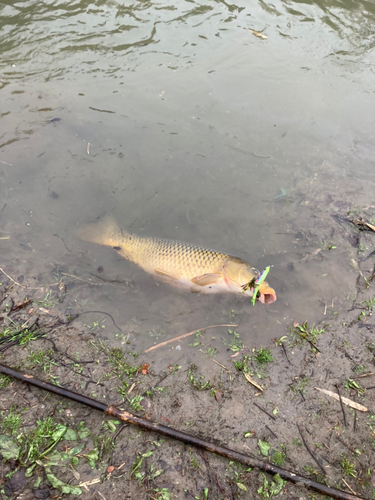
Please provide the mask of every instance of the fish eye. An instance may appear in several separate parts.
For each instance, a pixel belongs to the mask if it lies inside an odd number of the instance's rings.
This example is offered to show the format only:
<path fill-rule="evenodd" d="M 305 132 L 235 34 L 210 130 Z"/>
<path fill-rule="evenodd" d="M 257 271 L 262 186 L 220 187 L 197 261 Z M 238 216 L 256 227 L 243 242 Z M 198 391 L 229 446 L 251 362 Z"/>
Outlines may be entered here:
<path fill-rule="evenodd" d="M 252 269 L 253 273 L 257 276 L 261 276 L 259 275 L 261 274 L 259 270 L 253 267 Z"/>

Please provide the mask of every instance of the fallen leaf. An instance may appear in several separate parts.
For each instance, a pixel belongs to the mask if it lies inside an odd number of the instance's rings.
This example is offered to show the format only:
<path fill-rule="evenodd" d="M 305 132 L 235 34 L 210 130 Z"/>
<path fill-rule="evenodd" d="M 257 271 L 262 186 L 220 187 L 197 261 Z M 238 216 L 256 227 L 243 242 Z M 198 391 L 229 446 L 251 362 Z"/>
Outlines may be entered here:
<path fill-rule="evenodd" d="M 263 33 L 258 32 L 254 30 L 250 29 L 251 32 L 256 36 L 263 39 L 267 39 L 267 36 L 262 34 Z"/>
<path fill-rule="evenodd" d="M 262 392 L 263 392 L 263 390 L 261 386 L 256 382 L 246 373 L 244 373 L 244 375 L 247 381 L 255 387 Z"/>
<path fill-rule="evenodd" d="M 108 474 L 112 473 L 115 468 L 112 464 L 111 466 L 108 466 L 107 470 L 107 474 Z"/>
<path fill-rule="evenodd" d="M 368 410 L 367 408 L 345 397 L 341 397 L 341 401 L 345 404 L 360 411 L 367 412 Z M 340 401 L 340 398 L 338 394 L 328 390 L 315 387 L 315 389 L 339 401 Z"/>
<path fill-rule="evenodd" d="M 147 367 L 148 368 L 150 366 L 147 362 L 142 368 L 142 374 L 145 375 L 148 373 Z"/>
<path fill-rule="evenodd" d="M 321 248 L 316 249 L 314 252 L 311 253 L 311 257 L 316 256 L 321 250 Z"/>
<path fill-rule="evenodd" d="M 72 471 L 72 473 L 77 481 L 78 480 L 80 479 L 80 475 L 71 465 Z"/>
<path fill-rule="evenodd" d="M 19 490 L 25 485 L 26 481 L 25 470 L 23 469 L 19 469 L 5 482 L 4 489 L 6 492 L 6 496 L 10 497 L 12 493 Z M 12 498 L 19 498 L 19 494 Z"/>
<path fill-rule="evenodd" d="M 222 399 L 222 395 L 221 391 L 217 390 L 215 393 L 215 397 L 216 401 L 220 404 Z"/>
<path fill-rule="evenodd" d="M 314 257 L 320 253 L 321 249 L 322 248 L 319 248 L 317 249 L 310 254 L 307 254 L 303 259 L 302 257 L 301 262 L 306 261 L 308 258 L 313 257 Z"/>
<path fill-rule="evenodd" d="M 294 323 L 293 321 L 293 327 L 295 328 L 299 326 L 299 322 L 295 321 Z"/>
<path fill-rule="evenodd" d="M 266 441 L 258 440 L 258 445 L 260 452 L 263 456 L 268 456 L 268 453 L 270 449 L 270 446 Z"/>
<path fill-rule="evenodd" d="M 136 384 L 137 383 L 133 383 L 129 389 L 127 394 L 130 394 L 134 388 Z"/>
<path fill-rule="evenodd" d="M 66 484 L 64 483 L 54 475 L 50 473 L 46 474 L 47 479 L 52 486 L 57 489 L 61 489 L 62 493 L 71 494 L 77 496 L 81 494 L 82 492 L 80 488 L 75 486 Z"/>

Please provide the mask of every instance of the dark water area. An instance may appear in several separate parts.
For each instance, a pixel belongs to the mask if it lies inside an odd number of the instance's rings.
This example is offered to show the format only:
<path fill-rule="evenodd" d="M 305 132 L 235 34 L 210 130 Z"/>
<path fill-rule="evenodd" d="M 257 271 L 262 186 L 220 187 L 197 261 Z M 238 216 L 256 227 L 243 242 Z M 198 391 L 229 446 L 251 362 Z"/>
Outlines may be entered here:
<path fill-rule="evenodd" d="M 173 4 L 161 2 L 25 2 L 0 5 L 0 194 L 0 245 L 1 267 L 16 278 L 21 275 L 43 295 L 50 285 L 65 280 L 68 293 L 60 307 L 72 311 L 99 310 L 108 312 L 138 350 L 148 347 L 157 339 L 161 340 L 212 324 L 237 322 L 242 341 L 248 346 L 258 346 L 280 336 L 293 321 L 331 321 L 354 299 L 357 273 L 356 262 L 373 251 L 372 235 L 364 235 L 360 248 L 353 228 L 338 223 L 334 216 L 345 217 L 348 212 L 372 214 L 374 208 L 375 152 L 374 76 L 375 4 L 363 1 L 287 2 L 207 2 L 183 1 Z M 270 306 L 253 305 L 244 297 L 233 295 L 206 296 L 179 291 L 160 283 L 107 248 L 81 241 L 74 235 L 77 226 L 112 213 L 124 229 L 139 234 L 189 241 L 240 256 L 259 269 L 273 265 L 268 279 L 279 300 Z M 84 320 L 114 339 L 114 328 L 109 317 L 93 314 Z M 213 332 L 212 344 L 222 353 L 226 352 L 221 333 Z"/>

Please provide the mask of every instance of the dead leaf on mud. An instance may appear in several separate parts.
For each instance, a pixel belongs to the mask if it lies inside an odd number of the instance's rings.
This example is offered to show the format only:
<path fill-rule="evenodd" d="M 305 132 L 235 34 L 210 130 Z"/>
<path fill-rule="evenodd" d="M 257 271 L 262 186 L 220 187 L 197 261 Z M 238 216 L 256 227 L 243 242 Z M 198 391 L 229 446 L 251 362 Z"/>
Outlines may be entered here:
<path fill-rule="evenodd" d="M 367 408 L 345 397 L 341 397 L 341 401 L 345 404 L 360 411 L 367 412 L 368 410 Z M 340 398 L 338 394 L 328 390 L 315 387 L 315 389 L 339 401 L 340 401 Z"/>
<path fill-rule="evenodd" d="M 80 478 L 80 474 L 74 469 L 72 465 L 71 464 L 72 473 L 76 480 L 79 480 Z"/>
<path fill-rule="evenodd" d="M 133 383 L 128 391 L 127 395 L 128 394 L 130 394 L 136 385 L 136 383 Z"/>
<path fill-rule="evenodd" d="M 310 254 L 307 254 L 303 259 L 302 257 L 301 262 L 305 261 L 309 258 L 311 257 L 315 257 L 321 250 L 321 248 L 319 248 L 317 249 Z"/>
<path fill-rule="evenodd" d="M 247 381 L 255 387 L 262 392 L 263 392 L 263 390 L 261 386 L 256 382 L 246 373 L 244 373 L 244 375 Z"/>
<path fill-rule="evenodd" d="M 215 397 L 216 401 L 220 404 L 222 399 L 222 394 L 218 389 L 215 393 Z"/>
<path fill-rule="evenodd" d="M 355 225 L 360 227 L 361 229 L 365 230 L 374 231 L 375 233 L 375 226 L 372 224 L 368 222 L 361 217 L 360 218 L 353 220 L 349 221 L 351 222 Z"/>
<path fill-rule="evenodd" d="M 148 369 L 150 365 L 147 363 L 143 365 L 142 370 L 142 374 L 145 375 L 149 373 L 148 370 Z"/>
<path fill-rule="evenodd" d="M 258 32 L 254 30 L 250 29 L 251 32 L 256 36 L 262 39 L 267 39 L 267 36 L 262 34 L 263 33 Z"/>
<path fill-rule="evenodd" d="M 14 473 L 12 477 L 7 480 L 4 486 L 5 494 L 10 497 L 12 493 L 19 490 L 24 486 L 26 482 L 25 475 L 25 471 L 24 469 L 20 469 Z"/>

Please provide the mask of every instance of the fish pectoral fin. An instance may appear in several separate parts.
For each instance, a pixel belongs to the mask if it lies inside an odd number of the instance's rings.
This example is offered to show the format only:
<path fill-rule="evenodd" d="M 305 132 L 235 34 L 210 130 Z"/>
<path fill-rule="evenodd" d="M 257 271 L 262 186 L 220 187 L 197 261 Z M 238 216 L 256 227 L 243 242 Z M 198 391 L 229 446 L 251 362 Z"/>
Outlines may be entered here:
<path fill-rule="evenodd" d="M 174 276 L 164 271 L 157 269 L 155 269 L 155 272 L 158 276 L 163 277 L 169 279 L 176 280 L 178 279 Z"/>
<path fill-rule="evenodd" d="M 208 273 L 200 276 L 197 276 L 191 279 L 191 282 L 197 285 L 201 286 L 205 286 L 216 283 L 220 280 L 222 276 L 221 274 Z"/>

